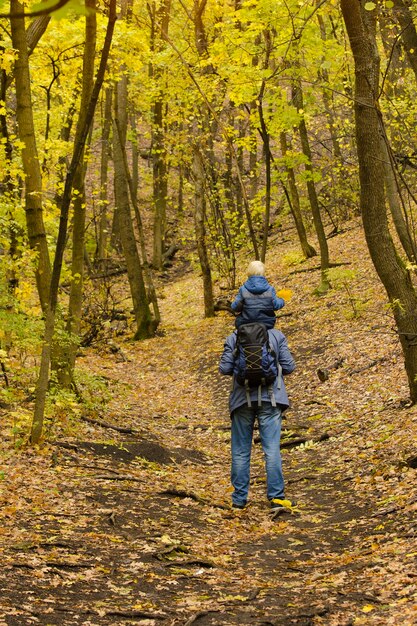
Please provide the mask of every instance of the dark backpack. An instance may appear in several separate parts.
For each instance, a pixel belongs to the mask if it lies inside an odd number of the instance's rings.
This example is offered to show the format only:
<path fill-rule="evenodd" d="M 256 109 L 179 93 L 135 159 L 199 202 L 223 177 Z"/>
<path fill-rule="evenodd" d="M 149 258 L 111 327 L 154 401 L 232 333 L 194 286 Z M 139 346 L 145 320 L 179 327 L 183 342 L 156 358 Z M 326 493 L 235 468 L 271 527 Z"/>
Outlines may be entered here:
<path fill-rule="evenodd" d="M 272 386 L 277 378 L 281 376 L 281 367 L 277 361 L 277 357 L 270 345 L 267 327 L 260 323 L 251 323 L 240 326 L 237 331 L 237 336 L 236 345 L 234 353 L 235 358 L 234 363 L 234 375 L 237 383 L 245 387 L 247 391 L 248 405 L 251 407 L 249 389 L 255 387 L 259 388 L 258 398 L 260 398 L 262 385 L 269 387 L 269 393 L 273 406 L 275 403 L 273 400 Z"/>

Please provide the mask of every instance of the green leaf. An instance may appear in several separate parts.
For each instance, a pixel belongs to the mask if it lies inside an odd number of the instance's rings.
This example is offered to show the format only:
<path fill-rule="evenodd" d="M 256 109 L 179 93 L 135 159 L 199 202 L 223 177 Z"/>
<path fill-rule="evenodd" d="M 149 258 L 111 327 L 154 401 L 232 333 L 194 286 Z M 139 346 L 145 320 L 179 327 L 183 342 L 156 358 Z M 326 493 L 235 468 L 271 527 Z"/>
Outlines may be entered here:
<path fill-rule="evenodd" d="M 51 15 L 53 18 L 60 19 L 65 18 L 70 13 L 79 15 L 86 14 L 86 10 L 84 4 L 81 0 L 68 0 L 64 5 L 54 9 L 58 4 L 59 0 L 44 0 L 44 1 L 37 3 L 31 7 L 31 11 L 35 12 L 41 10 L 51 9 Z"/>
<path fill-rule="evenodd" d="M 365 10 L 370 11 L 374 10 L 376 8 L 376 4 L 373 2 L 367 2 L 364 6 Z"/>
<path fill-rule="evenodd" d="M 390 9 L 394 7 L 394 2 L 391 0 L 387 0 L 385 3 L 385 7 L 388 9 Z"/>

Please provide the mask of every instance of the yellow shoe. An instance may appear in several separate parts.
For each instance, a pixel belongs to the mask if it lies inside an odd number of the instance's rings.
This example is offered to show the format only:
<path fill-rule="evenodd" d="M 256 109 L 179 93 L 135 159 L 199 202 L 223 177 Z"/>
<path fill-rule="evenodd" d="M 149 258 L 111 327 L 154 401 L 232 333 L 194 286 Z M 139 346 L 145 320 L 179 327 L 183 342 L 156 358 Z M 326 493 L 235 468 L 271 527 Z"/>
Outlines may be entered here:
<path fill-rule="evenodd" d="M 271 507 L 271 511 L 274 516 L 287 512 L 291 513 L 296 505 L 296 503 L 286 499 L 276 499 L 278 498 L 270 500 Z"/>

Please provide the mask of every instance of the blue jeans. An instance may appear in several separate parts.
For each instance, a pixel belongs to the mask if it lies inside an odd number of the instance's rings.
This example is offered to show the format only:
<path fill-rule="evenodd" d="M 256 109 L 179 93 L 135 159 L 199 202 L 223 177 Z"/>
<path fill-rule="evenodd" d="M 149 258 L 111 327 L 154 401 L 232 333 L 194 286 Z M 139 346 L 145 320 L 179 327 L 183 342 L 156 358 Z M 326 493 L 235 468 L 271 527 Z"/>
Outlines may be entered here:
<path fill-rule="evenodd" d="M 284 483 L 280 450 L 281 422 L 281 412 L 278 407 L 274 407 L 268 402 L 262 402 L 262 407 L 255 405 L 251 407 L 243 405 L 235 410 L 232 417 L 231 436 L 232 461 L 231 470 L 231 480 L 234 490 L 232 497 L 232 502 L 237 505 L 243 505 L 247 503 L 250 479 L 250 463 L 254 425 L 257 417 L 259 424 L 259 430 L 265 462 L 267 478 L 267 499 L 279 498 L 284 499 Z"/>

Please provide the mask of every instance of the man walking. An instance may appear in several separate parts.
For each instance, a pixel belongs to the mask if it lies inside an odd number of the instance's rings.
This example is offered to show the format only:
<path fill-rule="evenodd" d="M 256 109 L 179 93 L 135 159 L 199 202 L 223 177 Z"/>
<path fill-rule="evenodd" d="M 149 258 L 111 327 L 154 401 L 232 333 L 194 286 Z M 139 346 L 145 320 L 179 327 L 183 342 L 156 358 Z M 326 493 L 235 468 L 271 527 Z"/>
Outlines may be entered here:
<path fill-rule="evenodd" d="M 286 338 L 278 329 L 267 330 L 270 350 L 276 359 L 278 366 L 278 375 L 272 383 L 251 387 L 239 384 L 236 379 L 236 370 L 238 358 L 237 343 L 238 339 L 237 330 L 228 336 L 225 342 L 219 368 L 221 374 L 234 376 L 229 401 L 231 420 L 231 451 L 232 455 L 231 472 L 231 480 L 234 490 L 232 496 L 232 507 L 242 509 L 247 505 L 250 479 L 250 463 L 253 432 L 255 420 L 258 419 L 260 437 L 265 460 L 267 479 L 267 496 L 274 516 L 292 509 L 293 503 L 285 498 L 280 447 L 282 413 L 289 405 L 283 377 L 294 370 L 295 362 L 289 349 Z"/>

